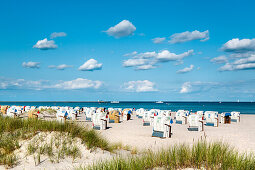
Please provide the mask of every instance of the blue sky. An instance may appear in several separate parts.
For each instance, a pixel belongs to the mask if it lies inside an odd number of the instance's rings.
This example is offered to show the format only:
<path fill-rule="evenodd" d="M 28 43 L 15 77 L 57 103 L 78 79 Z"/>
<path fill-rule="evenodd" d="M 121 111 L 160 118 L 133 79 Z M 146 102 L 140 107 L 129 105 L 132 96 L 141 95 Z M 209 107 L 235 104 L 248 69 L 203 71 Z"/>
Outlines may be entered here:
<path fill-rule="evenodd" d="M 5 0 L 0 2 L 0 16 L 1 20 L 0 35 L 0 101 L 53 100 L 67 101 L 116 100 L 153 100 L 186 101 L 254 101 L 255 91 L 255 81 L 254 77 L 255 63 L 255 28 L 253 7 L 255 2 L 251 1 L 224 0 L 218 1 L 192 1 L 188 0 L 176 1 L 165 0 L 155 1 L 76 1 L 59 0 L 49 1 L 29 1 Z"/>

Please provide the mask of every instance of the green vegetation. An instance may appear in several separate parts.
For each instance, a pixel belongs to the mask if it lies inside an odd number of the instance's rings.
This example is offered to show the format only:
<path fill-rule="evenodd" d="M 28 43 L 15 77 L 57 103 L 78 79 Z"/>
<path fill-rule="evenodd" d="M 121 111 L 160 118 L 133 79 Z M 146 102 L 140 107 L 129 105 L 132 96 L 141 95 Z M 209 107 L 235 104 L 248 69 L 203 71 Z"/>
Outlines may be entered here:
<path fill-rule="evenodd" d="M 240 155 L 234 150 L 227 145 L 220 143 L 215 143 L 199 142 L 191 147 L 187 145 L 176 145 L 166 150 L 162 150 L 156 153 L 148 151 L 141 155 L 133 156 L 126 158 L 119 157 L 109 161 L 99 162 L 91 166 L 86 167 L 83 169 L 94 170 L 102 170 L 100 169 L 109 170 L 116 170 L 114 169 L 123 170 L 128 170 L 130 169 L 141 170 L 157 168 L 170 169 L 192 168 L 196 168 L 198 169 L 202 168 L 209 169 L 238 169 L 242 170 L 245 169 L 249 170 L 251 169 L 255 169 L 255 159 L 253 155 L 248 155 L 246 154 Z"/>
<path fill-rule="evenodd" d="M 104 150 L 110 150 L 112 149 L 109 145 L 107 141 L 99 136 L 97 132 L 92 129 L 85 128 L 78 125 L 72 122 L 61 123 L 56 121 L 46 121 L 34 119 L 16 119 L 5 117 L 0 116 L 0 165 L 6 165 L 10 167 L 14 166 L 17 162 L 17 158 L 13 152 L 20 147 L 19 144 L 19 140 L 29 139 L 34 136 L 39 132 L 51 132 L 53 131 L 62 133 L 66 133 L 71 136 L 72 139 L 76 137 L 81 139 L 82 143 L 86 145 L 88 149 L 100 148 Z M 77 153 L 75 148 L 73 152 Z"/>

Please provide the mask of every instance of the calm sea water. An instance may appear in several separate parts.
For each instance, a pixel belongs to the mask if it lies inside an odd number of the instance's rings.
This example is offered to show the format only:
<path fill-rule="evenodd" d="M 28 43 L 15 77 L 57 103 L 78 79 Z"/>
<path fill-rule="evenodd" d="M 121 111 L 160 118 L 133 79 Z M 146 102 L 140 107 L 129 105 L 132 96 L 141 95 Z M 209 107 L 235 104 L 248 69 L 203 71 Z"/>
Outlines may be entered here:
<path fill-rule="evenodd" d="M 77 106 L 82 107 L 104 107 L 109 108 L 107 107 L 124 108 L 133 108 L 137 109 L 140 108 L 151 109 L 155 108 L 156 109 L 169 110 L 176 111 L 182 109 L 196 111 L 216 111 L 221 112 L 238 111 L 242 113 L 240 114 L 255 114 L 255 102 L 220 102 L 222 103 L 216 102 L 165 102 L 161 104 L 153 102 L 123 102 L 117 103 L 105 102 L 101 103 L 95 102 L 0 102 L 0 105 L 13 105 L 40 106 L 68 106 L 73 107 Z"/>

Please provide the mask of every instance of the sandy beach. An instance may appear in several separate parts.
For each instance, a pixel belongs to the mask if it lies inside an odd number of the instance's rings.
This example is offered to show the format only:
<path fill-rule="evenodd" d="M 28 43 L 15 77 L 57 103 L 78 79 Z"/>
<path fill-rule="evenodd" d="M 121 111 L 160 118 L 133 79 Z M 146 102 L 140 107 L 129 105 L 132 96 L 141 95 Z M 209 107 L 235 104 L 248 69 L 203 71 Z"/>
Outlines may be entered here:
<path fill-rule="evenodd" d="M 219 124 L 219 127 L 205 126 L 203 132 L 187 131 L 188 125 L 189 124 L 183 125 L 172 123 L 172 134 L 171 138 L 160 138 L 152 137 L 152 126 L 143 126 L 142 124 L 143 120 L 133 115 L 129 121 L 124 121 L 121 123 L 108 123 L 108 128 L 105 130 L 96 131 L 99 133 L 111 143 L 120 143 L 124 146 L 128 146 L 133 149 L 137 149 L 138 153 L 149 149 L 155 151 L 177 144 L 186 144 L 191 145 L 198 141 L 198 140 L 205 139 L 209 142 L 218 141 L 228 144 L 236 149 L 241 153 L 247 152 L 248 153 L 252 152 L 255 153 L 255 122 L 255 115 L 241 115 L 241 122 L 237 123 L 233 122 L 230 124 Z M 13 168 L 16 169 L 69 169 L 86 166 L 102 160 L 108 160 L 120 155 L 125 156 L 131 155 L 130 152 L 123 150 L 119 150 L 118 153 L 112 153 L 98 149 L 93 151 L 89 150 L 83 145 L 79 139 L 75 143 L 80 148 L 82 156 L 74 161 L 70 158 L 66 158 L 57 163 L 51 163 L 47 156 L 42 156 L 42 161 L 39 165 L 35 165 L 34 159 L 32 155 L 28 156 L 26 154 L 26 149 L 29 141 L 25 141 L 21 142 L 21 148 L 14 152 L 20 157 L 19 164 Z M 85 122 L 83 115 L 78 118 L 78 123 L 83 126 L 92 127 L 92 122 Z M 54 133 L 55 132 L 43 134 L 48 140 Z M 2 165 L 0 169 L 5 169 Z"/>
<path fill-rule="evenodd" d="M 139 150 L 146 149 L 151 149 L 156 150 L 160 148 L 164 148 L 168 146 L 180 143 L 184 143 L 191 144 L 201 139 L 205 139 L 205 137 L 207 141 L 221 141 L 229 144 L 237 149 L 241 152 L 255 152 L 255 115 L 241 115 L 241 122 L 237 123 L 234 122 L 230 124 L 219 124 L 219 127 L 205 126 L 204 132 L 196 132 L 187 130 L 188 124 L 184 125 L 177 124 L 173 123 L 172 128 L 172 137 L 163 139 L 159 138 L 151 137 L 153 126 L 142 126 L 142 119 L 139 119 L 133 115 L 132 120 L 117 124 L 108 124 L 109 129 L 100 132 L 103 136 L 107 138 L 111 142 L 120 142 L 125 145 L 129 145 L 135 147 Z"/>

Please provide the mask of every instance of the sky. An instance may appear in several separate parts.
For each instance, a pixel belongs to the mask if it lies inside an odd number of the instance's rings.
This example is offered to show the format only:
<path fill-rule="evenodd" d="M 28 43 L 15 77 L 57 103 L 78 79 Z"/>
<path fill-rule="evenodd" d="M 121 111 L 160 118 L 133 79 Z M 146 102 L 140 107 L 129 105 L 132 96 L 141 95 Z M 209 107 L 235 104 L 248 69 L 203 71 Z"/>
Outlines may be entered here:
<path fill-rule="evenodd" d="M 0 101 L 95 101 L 99 100 L 142 101 L 255 101 L 255 95 L 255 42 L 254 1 L 240 0 L 221 0 L 211 1 L 197 0 L 193 1 L 187 0 L 141 0 L 117 1 L 53 0 L 35 1 L 1 0 L 0 7 Z"/>

